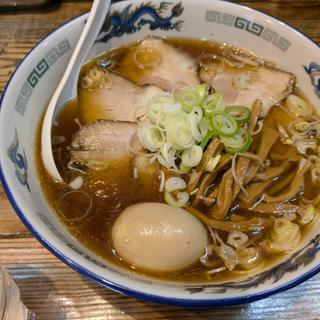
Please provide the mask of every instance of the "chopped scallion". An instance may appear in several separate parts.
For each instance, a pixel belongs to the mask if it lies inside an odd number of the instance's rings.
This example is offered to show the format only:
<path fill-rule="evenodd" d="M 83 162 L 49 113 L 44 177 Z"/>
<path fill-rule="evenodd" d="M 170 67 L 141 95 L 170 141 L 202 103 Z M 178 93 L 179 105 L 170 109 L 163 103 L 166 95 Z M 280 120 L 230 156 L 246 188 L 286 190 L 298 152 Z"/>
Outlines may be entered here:
<path fill-rule="evenodd" d="M 236 105 L 231 105 L 233 106 L 228 106 L 225 108 L 225 112 L 226 112 L 230 115 L 240 124 L 247 123 L 250 119 L 251 112 L 250 109 L 244 106 Z"/>
<path fill-rule="evenodd" d="M 201 147 L 197 145 L 193 145 L 193 146 L 183 151 L 181 159 L 183 167 L 184 166 L 189 167 L 193 167 L 197 166 L 200 162 L 202 157 L 203 151 Z"/>
<path fill-rule="evenodd" d="M 223 94 L 221 93 L 213 93 L 215 94 L 208 95 L 203 104 L 204 114 L 207 116 L 212 116 L 212 114 L 216 111 L 223 111 Z"/>
<path fill-rule="evenodd" d="M 238 129 L 238 125 L 234 118 L 227 113 L 223 111 L 218 111 L 213 114 L 212 119 L 212 123 L 215 130 L 220 134 L 224 136 L 233 136 L 236 132 Z"/>
<path fill-rule="evenodd" d="M 243 128 L 240 128 L 236 134 L 230 137 L 222 136 L 220 138 L 225 147 L 225 150 L 229 153 L 233 154 L 238 153 L 243 153 L 247 151 L 250 147 L 253 141 L 252 137 L 251 136 L 247 130 Z"/>

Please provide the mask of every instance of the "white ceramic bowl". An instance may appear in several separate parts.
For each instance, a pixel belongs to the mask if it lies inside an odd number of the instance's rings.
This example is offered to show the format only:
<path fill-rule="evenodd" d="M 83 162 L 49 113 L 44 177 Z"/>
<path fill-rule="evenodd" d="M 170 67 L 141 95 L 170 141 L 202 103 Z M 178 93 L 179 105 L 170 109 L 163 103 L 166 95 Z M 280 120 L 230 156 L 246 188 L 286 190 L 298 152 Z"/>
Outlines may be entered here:
<path fill-rule="evenodd" d="M 9 199 L 20 218 L 38 240 L 60 259 L 75 270 L 102 285 L 127 295 L 156 302 L 188 306 L 213 306 L 243 303 L 263 298 L 298 284 L 310 277 L 320 270 L 320 236 L 315 228 L 296 251 L 286 260 L 259 274 L 242 281 L 219 284 L 180 284 L 166 283 L 139 277 L 102 260 L 77 242 L 64 228 L 49 208 L 40 187 L 35 166 L 35 135 L 39 120 L 65 68 L 78 37 L 85 23 L 86 15 L 82 15 L 64 24 L 36 45 L 15 70 L 3 94 L 1 101 L 0 126 L 0 143 L 1 179 Z M 297 77 L 299 85 L 316 107 L 320 108 L 320 82 L 319 78 L 320 64 L 320 50 L 318 46 L 293 28 L 265 14 L 232 3 L 212 0 L 158 1 L 149 2 L 139 0 L 119 2 L 111 7 L 111 19 L 107 19 L 105 26 L 90 53 L 91 57 L 117 46 L 142 38 L 147 35 L 204 38 L 220 42 L 224 42 L 246 48 L 267 59 L 276 62 L 279 67 L 294 73 Z"/>

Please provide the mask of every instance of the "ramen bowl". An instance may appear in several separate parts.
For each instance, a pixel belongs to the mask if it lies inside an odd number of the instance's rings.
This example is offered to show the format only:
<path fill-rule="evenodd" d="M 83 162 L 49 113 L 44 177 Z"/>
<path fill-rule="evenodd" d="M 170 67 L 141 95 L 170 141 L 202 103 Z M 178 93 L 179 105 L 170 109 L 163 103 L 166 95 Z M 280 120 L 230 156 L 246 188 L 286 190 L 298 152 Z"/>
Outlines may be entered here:
<path fill-rule="evenodd" d="M 244 303 L 264 298 L 299 284 L 320 271 L 320 235 L 315 227 L 310 231 L 296 250 L 258 274 L 243 279 L 219 283 L 172 283 L 139 276 L 103 260 L 85 247 L 69 234 L 50 207 L 41 189 L 35 163 L 35 138 L 40 119 L 65 69 L 85 22 L 86 14 L 65 23 L 42 40 L 32 49 L 15 70 L 1 98 L 0 129 L 0 144 L 1 178 L 3 186 L 11 203 L 21 220 L 43 245 L 66 264 L 81 274 L 106 287 L 129 296 L 160 303 L 193 307 L 209 307 Z M 160 1 L 125 1 L 112 5 L 109 15 L 87 58 L 89 59 L 118 46 L 141 39 L 146 36 L 202 38 L 245 48 L 268 60 L 274 61 L 279 67 L 296 75 L 299 86 L 315 107 L 320 106 L 320 50 L 318 46 L 298 31 L 274 18 L 251 9 L 227 2 L 210 0 Z M 76 95 L 71 86 L 66 100 Z"/>

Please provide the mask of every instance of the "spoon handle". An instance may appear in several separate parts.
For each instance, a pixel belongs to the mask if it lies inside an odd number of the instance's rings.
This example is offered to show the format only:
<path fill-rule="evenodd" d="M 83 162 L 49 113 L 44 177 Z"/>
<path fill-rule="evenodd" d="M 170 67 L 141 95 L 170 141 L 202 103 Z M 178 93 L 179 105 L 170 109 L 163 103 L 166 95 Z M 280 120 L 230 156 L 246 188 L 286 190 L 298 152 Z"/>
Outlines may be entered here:
<path fill-rule="evenodd" d="M 51 99 L 46 112 L 43 122 L 41 136 L 41 153 L 44 166 L 50 175 L 58 181 L 63 181 L 56 167 L 52 152 L 51 133 L 52 123 L 55 113 L 62 103 L 65 102 L 66 95 L 77 86 L 78 75 L 82 65 L 102 26 L 110 5 L 110 0 L 94 0 L 91 10 L 84 28 L 69 62 L 65 72 L 58 86 Z"/>
<path fill-rule="evenodd" d="M 87 19 L 86 23 L 71 57 L 65 72 L 53 96 L 51 102 L 55 97 L 55 103 L 59 106 L 59 100 L 66 101 L 63 98 L 65 92 L 70 95 L 70 92 L 76 92 L 77 82 L 80 70 L 83 63 L 98 34 L 101 29 L 103 23 L 107 14 L 110 4 L 111 0 L 94 0 L 90 13 Z"/>
<path fill-rule="evenodd" d="M 76 92 L 77 82 L 80 70 L 82 65 L 98 34 L 101 29 L 103 23 L 108 12 L 111 0 L 94 0 L 91 10 L 82 33 L 75 48 L 60 84 L 69 92 Z M 67 83 L 70 83 L 73 87 L 69 88 Z"/>

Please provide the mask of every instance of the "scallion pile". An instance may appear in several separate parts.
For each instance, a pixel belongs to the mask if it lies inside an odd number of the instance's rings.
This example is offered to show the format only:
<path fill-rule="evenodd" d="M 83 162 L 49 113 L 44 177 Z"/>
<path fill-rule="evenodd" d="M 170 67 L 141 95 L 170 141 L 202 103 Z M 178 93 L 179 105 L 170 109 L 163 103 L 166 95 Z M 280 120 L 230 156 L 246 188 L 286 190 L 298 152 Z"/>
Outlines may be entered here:
<path fill-rule="evenodd" d="M 204 149 L 213 137 L 218 137 L 224 145 L 225 151 L 231 154 L 242 153 L 248 150 L 252 143 L 252 138 L 247 129 L 247 124 L 250 118 L 250 109 L 244 106 L 233 105 L 231 106 L 225 106 L 223 102 L 223 95 L 220 93 L 209 94 L 204 84 L 193 87 L 185 88 L 172 94 L 168 93 L 157 95 L 150 100 L 147 107 L 147 114 L 138 120 L 138 133 L 141 142 L 146 149 L 155 154 L 156 159 L 164 166 L 169 169 L 172 169 L 178 173 L 186 173 L 192 168 L 197 166 L 201 161 Z"/>

